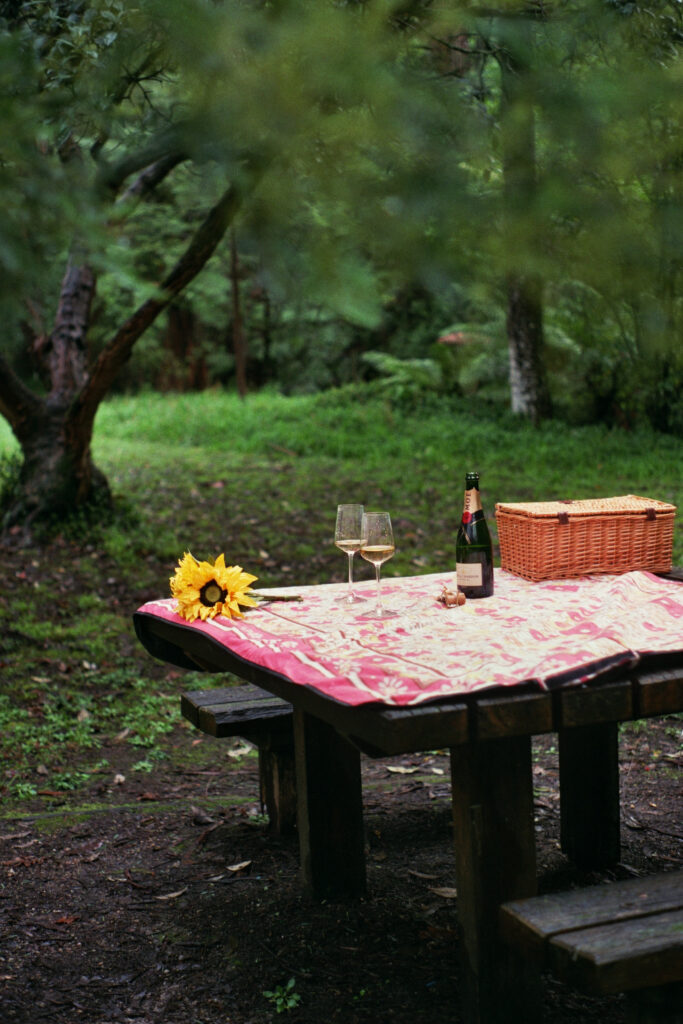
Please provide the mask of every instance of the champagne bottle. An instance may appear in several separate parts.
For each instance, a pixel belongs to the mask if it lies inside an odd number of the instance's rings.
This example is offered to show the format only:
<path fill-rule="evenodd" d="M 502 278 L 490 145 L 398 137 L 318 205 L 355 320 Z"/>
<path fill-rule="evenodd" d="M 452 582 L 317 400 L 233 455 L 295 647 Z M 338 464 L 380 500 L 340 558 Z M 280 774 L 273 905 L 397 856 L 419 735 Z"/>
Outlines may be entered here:
<path fill-rule="evenodd" d="M 494 587 L 492 543 L 488 527 L 482 507 L 479 489 L 479 477 L 477 473 L 470 472 L 466 474 L 464 504 L 462 518 L 456 540 L 456 571 L 458 588 L 465 594 L 466 598 L 478 598 L 492 596 Z"/>

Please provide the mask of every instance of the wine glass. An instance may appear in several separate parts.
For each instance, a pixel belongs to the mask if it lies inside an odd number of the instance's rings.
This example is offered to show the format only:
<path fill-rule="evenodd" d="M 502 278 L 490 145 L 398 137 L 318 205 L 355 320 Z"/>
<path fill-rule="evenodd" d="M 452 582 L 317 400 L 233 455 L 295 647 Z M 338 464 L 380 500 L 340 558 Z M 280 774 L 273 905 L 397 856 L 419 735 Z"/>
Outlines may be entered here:
<path fill-rule="evenodd" d="M 348 588 L 347 595 L 340 599 L 349 605 L 364 600 L 353 592 L 353 556 L 360 549 L 361 539 L 361 527 L 364 509 L 361 504 L 338 504 L 335 531 L 335 545 L 348 555 Z"/>
<path fill-rule="evenodd" d="M 390 513 L 385 512 L 364 513 L 362 521 L 360 552 L 363 558 L 374 565 L 377 585 L 375 610 L 372 617 L 383 619 L 394 617 L 396 612 L 384 609 L 382 604 L 380 582 L 380 568 L 383 563 L 393 556 L 395 549 Z"/>

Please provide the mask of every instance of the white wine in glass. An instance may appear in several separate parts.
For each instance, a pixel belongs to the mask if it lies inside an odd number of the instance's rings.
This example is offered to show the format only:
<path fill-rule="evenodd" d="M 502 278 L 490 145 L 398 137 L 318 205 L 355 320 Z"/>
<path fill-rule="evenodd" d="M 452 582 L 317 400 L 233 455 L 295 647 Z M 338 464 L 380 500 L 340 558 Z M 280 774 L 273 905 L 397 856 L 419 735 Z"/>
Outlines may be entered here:
<path fill-rule="evenodd" d="M 352 604 L 364 600 L 353 591 L 353 558 L 355 553 L 360 550 L 361 540 L 361 528 L 364 510 L 361 504 L 338 504 L 335 531 L 335 545 L 348 555 L 348 588 L 347 593 L 341 600 L 348 604 Z"/>
<path fill-rule="evenodd" d="M 395 547 L 390 514 L 386 512 L 364 513 L 362 521 L 360 553 L 363 558 L 374 565 L 377 585 L 375 610 L 371 617 L 383 619 L 393 617 L 397 614 L 383 607 L 381 595 L 380 574 L 381 565 L 394 555 Z"/>

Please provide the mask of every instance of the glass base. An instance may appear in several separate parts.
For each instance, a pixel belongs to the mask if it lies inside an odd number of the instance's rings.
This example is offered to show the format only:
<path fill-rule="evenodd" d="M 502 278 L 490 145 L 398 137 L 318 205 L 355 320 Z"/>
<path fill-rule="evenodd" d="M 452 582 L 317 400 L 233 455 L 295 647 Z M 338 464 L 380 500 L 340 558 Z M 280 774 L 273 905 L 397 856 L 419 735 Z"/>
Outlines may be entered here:
<path fill-rule="evenodd" d="M 399 613 L 390 609 L 382 609 L 381 613 L 376 610 L 369 610 L 356 617 L 362 620 L 384 620 L 398 617 Z"/>
<path fill-rule="evenodd" d="M 350 595 L 347 593 L 334 599 L 335 603 L 352 606 L 357 604 L 366 603 L 368 599 L 354 592 Z"/>

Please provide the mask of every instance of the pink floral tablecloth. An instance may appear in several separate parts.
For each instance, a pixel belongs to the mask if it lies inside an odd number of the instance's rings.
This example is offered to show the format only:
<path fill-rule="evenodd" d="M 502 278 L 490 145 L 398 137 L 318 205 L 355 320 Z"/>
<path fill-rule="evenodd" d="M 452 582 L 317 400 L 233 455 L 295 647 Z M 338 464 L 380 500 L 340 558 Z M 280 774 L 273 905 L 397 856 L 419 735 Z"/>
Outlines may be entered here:
<path fill-rule="evenodd" d="M 401 706 L 476 692 L 485 688 L 535 683 L 543 688 L 586 681 L 619 664 L 636 664 L 644 653 L 683 652 L 683 585 L 642 572 L 533 583 L 501 570 L 495 570 L 495 596 L 448 609 L 437 601 L 443 584 L 456 586 L 453 573 L 386 579 L 382 585 L 385 605 L 398 612 L 397 618 L 382 621 L 357 617 L 374 606 L 374 581 L 355 586 L 367 603 L 349 607 L 340 602 L 346 585 L 324 585 L 258 592 L 300 594 L 302 602 L 275 602 L 248 611 L 242 620 L 222 618 L 189 624 L 174 612 L 173 598 L 151 601 L 137 610 L 139 615 L 153 616 L 202 633 L 241 658 L 351 706 L 372 702 Z"/>

